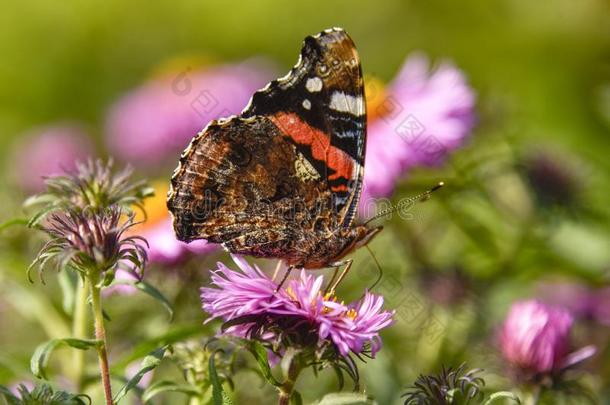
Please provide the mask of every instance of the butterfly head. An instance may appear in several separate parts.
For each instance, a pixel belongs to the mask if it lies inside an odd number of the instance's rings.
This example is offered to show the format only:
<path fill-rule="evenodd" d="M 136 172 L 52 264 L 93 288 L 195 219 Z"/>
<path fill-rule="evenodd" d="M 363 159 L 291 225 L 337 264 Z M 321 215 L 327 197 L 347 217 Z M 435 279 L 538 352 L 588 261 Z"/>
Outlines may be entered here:
<path fill-rule="evenodd" d="M 358 225 L 351 227 L 342 229 L 340 237 L 344 242 L 343 248 L 340 254 L 336 259 L 346 256 L 350 252 L 366 245 L 384 228 L 381 226 L 371 227 L 364 225 Z"/>

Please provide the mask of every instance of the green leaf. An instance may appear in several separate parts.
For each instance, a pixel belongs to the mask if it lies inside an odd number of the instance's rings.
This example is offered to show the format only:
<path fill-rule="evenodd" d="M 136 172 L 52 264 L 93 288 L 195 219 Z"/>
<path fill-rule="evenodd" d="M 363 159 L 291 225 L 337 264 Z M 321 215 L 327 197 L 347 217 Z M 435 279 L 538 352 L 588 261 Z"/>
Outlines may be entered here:
<path fill-rule="evenodd" d="M 301 394 L 298 391 L 294 390 L 292 394 L 290 399 L 293 404 L 296 405 L 303 405 L 303 402 Z"/>
<path fill-rule="evenodd" d="M 342 370 L 337 364 L 332 363 L 332 368 L 334 371 L 337 377 L 339 386 L 339 390 L 341 390 L 344 388 L 345 382 L 345 381 Z"/>
<path fill-rule="evenodd" d="M 134 361 L 144 356 L 158 347 L 172 344 L 174 343 L 210 333 L 199 325 L 188 325 L 180 326 L 175 326 L 170 330 L 162 334 L 140 342 L 134 347 L 123 357 L 113 362 L 112 367 L 113 371 L 118 373 Z"/>
<path fill-rule="evenodd" d="M 200 395 L 200 391 L 195 387 L 185 384 L 178 384 L 172 381 L 164 380 L 155 383 L 148 387 L 145 391 L 142 396 L 142 401 L 146 403 L 154 397 L 162 393 L 169 392 L 175 392 L 182 393 L 190 397 Z"/>
<path fill-rule="evenodd" d="M 208 366 L 209 371 L 209 375 L 213 390 L 212 393 L 213 405 L 232 405 L 233 403 L 228 395 L 223 388 L 220 380 L 217 373 L 215 362 L 216 353 L 222 350 L 217 350 L 210 356 Z"/>
<path fill-rule="evenodd" d="M 485 400 L 483 405 L 487 405 L 491 404 L 497 400 L 500 399 L 508 399 L 513 401 L 518 404 L 521 404 L 521 401 L 519 397 L 515 394 L 509 391 L 499 391 L 501 392 L 496 392 L 490 395 L 486 402 Z"/>
<path fill-rule="evenodd" d="M 70 314 L 73 312 L 75 300 L 75 294 L 77 289 L 78 281 L 75 276 L 72 272 L 63 271 L 58 274 L 58 279 L 59 283 L 62 293 L 63 300 L 62 301 L 62 308 L 66 314 Z"/>
<path fill-rule="evenodd" d="M 58 209 L 58 206 L 55 204 L 50 204 L 50 205 L 43 208 L 35 214 L 34 215 L 31 219 L 29 219 L 26 225 L 30 228 L 34 228 L 38 226 L 43 219 L 49 214 L 54 211 Z"/>
<path fill-rule="evenodd" d="M 376 402 L 374 401 L 365 394 L 357 393 L 332 393 L 326 395 L 319 401 L 314 404 L 319 405 L 367 405 L 376 404 Z"/>
<path fill-rule="evenodd" d="M 10 227 L 20 225 L 24 225 L 24 226 L 28 225 L 29 221 L 27 218 L 14 218 L 16 219 L 9 220 L 1 224 L 0 225 L 0 232 L 1 232 Z"/>
<path fill-rule="evenodd" d="M 132 389 L 138 384 L 145 374 L 156 368 L 160 364 L 167 349 L 167 346 L 164 346 L 149 353 L 142 361 L 140 370 L 127 382 L 115 396 L 113 400 L 117 403 Z"/>
<path fill-rule="evenodd" d="M 19 398 L 13 394 L 5 386 L 0 386 L 0 396 L 4 396 L 9 405 L 38 405 L 42 404 L 47 405 L 91 405 L 91 400 L 87 395 L 81 394 L 74 394 L 59 390 L 54 390 L 50 385 L 44 384 L 35 386 L 31 391 L 21 383 L 17 389 Z"/>
<path fill-rule="evenodd" d="M 140 281 L 133 283 L 127 283 L 132 285 L 144 293 L 150 296 L 162 304 L 168 312 L 170 322 L 173 318 L 173 314 L 174 314 L 172 306 L 168 299 L 156 288 L 150 284 L 144 281 Z"/>
<path fill-rule="evenodd" d="M 100 344 L 100 341 L 91 339 L 84 339 L 66 338 L 64 339 L 54 339 L 40 345 L 36 348 L 30 362 L 31 372 L 38 378 L 48 380 L 45 370 L 52 352 L 59 347 L 66 345 L 73 348 L 81 350 L 87 350 L 91 348 L 96 347 Z"/>
<path fill-rule="evenodd" d="M 276 380 L 272 373 L 270 368 L 267 354 L 267 350 L 259 343 L 255 341 L 246 341 L 245 344 L 246 347 L 255 358 L 262 374 L 266 381 L 271 384 L 275 386 L 281 386 L 282 384 Z"/>
<path fill-rule="evenodd" d="M 282 357 L 280 362 L 280 366 L 284 379 L 289 379 L 289 370 L 293 361 L 297 361 L 299 359 L 295 359 L 296 355 L 300 352 L 296 349 L 291 347 L 288 347 Z"/>

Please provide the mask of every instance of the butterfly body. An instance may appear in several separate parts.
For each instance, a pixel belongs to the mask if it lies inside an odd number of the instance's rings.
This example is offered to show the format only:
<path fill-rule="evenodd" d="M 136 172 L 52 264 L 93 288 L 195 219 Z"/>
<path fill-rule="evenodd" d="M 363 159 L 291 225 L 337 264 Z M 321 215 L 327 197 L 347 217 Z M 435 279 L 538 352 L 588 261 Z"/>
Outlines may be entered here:
<path fill-rule="evenodd" d="M 283 78 L 272 81 L 268 86 L 254 94 L 249 105 L 239 116 L 213 121 L 195 137 L 181 156 L 180 163 L 173 176 L 167 205 L 174 218 L 174 228 L 178 239 L 189 242 L 198 238 L 221 244 L 231 252 L 259 257 L 284 259 L 288 265 L 307 268 L 320 268 L 332 265 L 360 246 L 367 243 L 381 229 L 353 224 L 362 184 L 366 128 L 366 109 L 364 101 L 364 88 L 359 59 L 350 37 L 342 29 L 333 29 L 305 39 L 299 63 Z"/>

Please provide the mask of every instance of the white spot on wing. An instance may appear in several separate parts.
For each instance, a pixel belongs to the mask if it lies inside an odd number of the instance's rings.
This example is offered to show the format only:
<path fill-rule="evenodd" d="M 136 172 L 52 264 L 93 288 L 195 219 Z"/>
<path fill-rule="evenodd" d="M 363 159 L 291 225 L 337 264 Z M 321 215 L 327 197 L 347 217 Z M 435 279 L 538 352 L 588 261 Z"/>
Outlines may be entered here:
<path fill-rule="evenodd" d="M 361 96 L 353 96 L 337 91 L 332 94 L 329 106 L 332 110 L 349 113 L 356 116 L 360 116 L 364 115 L 364 105 L 363 100 Z"/>
<path fill-rule="evenodd" d="M 302 105 L 305 109 L 310 110 L 311 108 L 311 102 L 307 99 L 305 99 L 302 103 Z"/>
<path fill-rule="evenodd" d="M 343 138 L 356 138 L 359 134 L 358 132 L 349 130 L 348 130 L 341 132 L 337 132 L 335 133 L 338 137 Z"/>
<path fill-rule="evenodd" d="M 323 84 L 322 80 L 318 77 L 315 77 L 307 79 L 305 86 L 308 92 L 318 92 L 322 89 L 323 85 Z"/>

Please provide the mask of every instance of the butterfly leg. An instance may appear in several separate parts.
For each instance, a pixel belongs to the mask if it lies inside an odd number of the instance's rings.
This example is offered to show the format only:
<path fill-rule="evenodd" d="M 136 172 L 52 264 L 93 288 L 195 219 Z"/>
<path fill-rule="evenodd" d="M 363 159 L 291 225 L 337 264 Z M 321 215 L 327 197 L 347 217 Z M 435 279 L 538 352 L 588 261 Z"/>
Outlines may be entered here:
<path fill-rule="evenodd" d="M 283 263 L 281 259 L 279 259 L 277 264 L 272 277 L 272 281 L 276 281 L 275 280 L 277 276 L 278 275 Z"/>
<path fill-rule="evenodd" d="M 335 290 L 342 280 L 344 279 L 352 265 L 353 261 L 353 259 L 347 259 L 346 261 L 340 262 L 336 264 L 337 268 L 342 265 L 345 265 L 339 276 L 335 281 L 333 275 L 333 280 L 334 280 L 327 294 L 331 296 L 335 294 Z"/>
<path fill-rule="evenodd" d="M 329 293 L 330 289 L 334 282 L 338 274 L 338 271 L 343 263 L 339 263 L 333 267 L 334 270 L 331 278 L 329 281 L 327 286 L 324 292 L 326 296 Z"/>
<path fill-rule="evenodd" d="M 283 278 L 274 291 L 274 293 L 277 293 L 283 285 L 284 283 L 287 279 L 292 270 L 293 268 L 294 270 L 294 266 L 289 266 L 286 271 Z"/>

